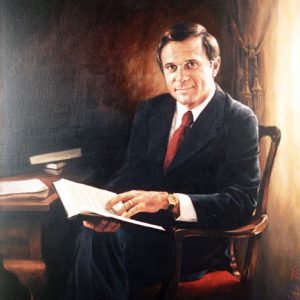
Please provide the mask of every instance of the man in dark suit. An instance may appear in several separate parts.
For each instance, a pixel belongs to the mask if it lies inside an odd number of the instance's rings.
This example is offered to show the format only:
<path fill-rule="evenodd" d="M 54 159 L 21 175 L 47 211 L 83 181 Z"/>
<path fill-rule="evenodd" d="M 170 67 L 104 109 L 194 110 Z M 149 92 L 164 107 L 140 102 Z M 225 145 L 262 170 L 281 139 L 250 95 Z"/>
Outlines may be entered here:
<path fill-rule="evenodd" d="M 141 104 L 136 113 L 129 145 L 126 163 L 107 188 L 120 193 L 106 205 L 108 210 L 121 201 L 122 207 L 117 213 L 126 217 L 131 217 L 161 225 L 167 227 L 175 222 L 180 226 L 206 228 L 228 228 L 241 225 L 247 222 L 255 209 L 257 189 L 259 182 L 258 151 L 258 129 L 256 117 L 249 108 L 234 100 L 216 85 L 214 79 L 219 70 L 220 64 L 219 47 L 215 38 L 201 25 L 192 23 L 181 23 L 173 26 L 163 35 L 157 50 L 157 59 L 164 76 L 170 94 L 161 95 Z M 101 220 L 97 223 L 84 221 L 84 228 L 78 239 L 76 259 L 72 276 L 72 299 L 128 299 L 129 292 L 141 286 L 157 282 L 167 276 L 173 249 L 172 236 L 167 232 L 162 232 L 137 226 L 122 225 L 106 220 Z M 182 279 L 197 279 L 210 269 L 229 269 L 228 240 L 192 238 L 185 242 L 182 269 Z"/>

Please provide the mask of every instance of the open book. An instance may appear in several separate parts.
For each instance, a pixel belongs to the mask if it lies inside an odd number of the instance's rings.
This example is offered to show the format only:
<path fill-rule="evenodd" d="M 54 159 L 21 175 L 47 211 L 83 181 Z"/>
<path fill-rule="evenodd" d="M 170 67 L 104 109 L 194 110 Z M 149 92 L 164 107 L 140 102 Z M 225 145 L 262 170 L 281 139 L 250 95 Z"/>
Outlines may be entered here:
<path fill-rule="evenodd" d="M 80 214 L 83 215 L 97 215 L 122 221 L 151 228 L 162 230 L 166 230 L 163 227 L 156 225 L 127 218 L 114 214 L 114 212 L 105 208 L 105 204 L 117 194 L 106 190 L 100 189 L 79 183 L 64 179 L 61 179 L 53 183 L 56 189 L 64 206 L 69 218 Z M 114 206 L 114 209 L 117 209 L 123 204 L 119 203 Z"/>

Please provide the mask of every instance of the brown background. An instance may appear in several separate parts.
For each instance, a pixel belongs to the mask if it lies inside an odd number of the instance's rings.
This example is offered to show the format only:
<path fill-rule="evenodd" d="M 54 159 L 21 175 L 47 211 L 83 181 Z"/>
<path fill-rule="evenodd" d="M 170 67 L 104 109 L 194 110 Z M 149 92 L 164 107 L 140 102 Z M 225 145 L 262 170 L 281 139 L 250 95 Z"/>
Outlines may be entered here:
<path fill-rule="evenodd" d="M 21 1 L 13 0 L 1 2 L 2 22 L 1 32 L 2 52 L 2 92 L 3 110 L 2 127 L 4 133 L 1 140 L 0 173 L 5 175 L 29 169 L 27 158 L 31 155 L 79 146 L 83 148 L 85 157 L 108 174 L 112 173 L 119 165 L 123 157 L 131 121 L 137 103 L 165 91 L 164 81 L 155 60 L 155 49 L 161 34 L 172 22 L 190 20 L 203 23 L 214 34 L 219 38 L 225 58 L 219 79 L 225 88 L 230 85 L 228 58 L 230 54 L 224 42 L 229 35 L 226 20 L 224 1 L 101 1 L 39 0 Z"/>

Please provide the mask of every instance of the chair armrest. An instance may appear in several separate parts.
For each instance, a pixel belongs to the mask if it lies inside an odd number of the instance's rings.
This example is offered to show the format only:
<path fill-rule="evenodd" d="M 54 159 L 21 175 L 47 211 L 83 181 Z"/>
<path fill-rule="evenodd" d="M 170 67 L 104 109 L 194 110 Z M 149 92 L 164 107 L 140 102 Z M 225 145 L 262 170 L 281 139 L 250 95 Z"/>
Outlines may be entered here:
<path fill-rule="evenodd" d="M 268 221 L 268 217 L 265 213 L 258 218 L 253 220 L 248 224 L 244 226 L 234 229 L 227 230 L 195 229 L 185 229 L 175 228 L 175 238 L 182 238 L 194 236 L 205 237 L 218 237 L 223 238 L 221 237 L 234 238 L 245 238 L 261 234 L 265 229 L 267 225 Z"/>

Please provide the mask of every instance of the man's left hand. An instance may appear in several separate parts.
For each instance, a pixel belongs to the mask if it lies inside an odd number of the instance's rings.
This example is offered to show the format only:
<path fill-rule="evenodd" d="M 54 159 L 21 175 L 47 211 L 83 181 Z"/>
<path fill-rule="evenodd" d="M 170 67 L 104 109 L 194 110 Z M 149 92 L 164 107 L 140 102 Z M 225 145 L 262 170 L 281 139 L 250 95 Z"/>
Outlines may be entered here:
<path fill-rule="evenodd" d="M 146 212 L 153 213 L 157 212 L 161 209 L 168 209 L 168 192 L 146 191 L 138 190 L 134 190 L 123 193 L 119 194 L 108 202 L 106 205 L 106 209 L 112 209 L 115 204 L 119 203 L 119 202 L 123 204 L 121 208 L 115 211 L 116 214 L 125 217 L 129 218 L 138 213 L 142 212 Z"/>
<path fill-rule="evenodd" d="M 121 226 L 119 222 L 110 220 L 104 218 L 100 218 L 98 219 L 93 221 L 89 220 L 91 221 L 84 220 L 83 222 L 83 226 L 97 232 L 113 232 L 117 231 L 120 227 Z"/>

